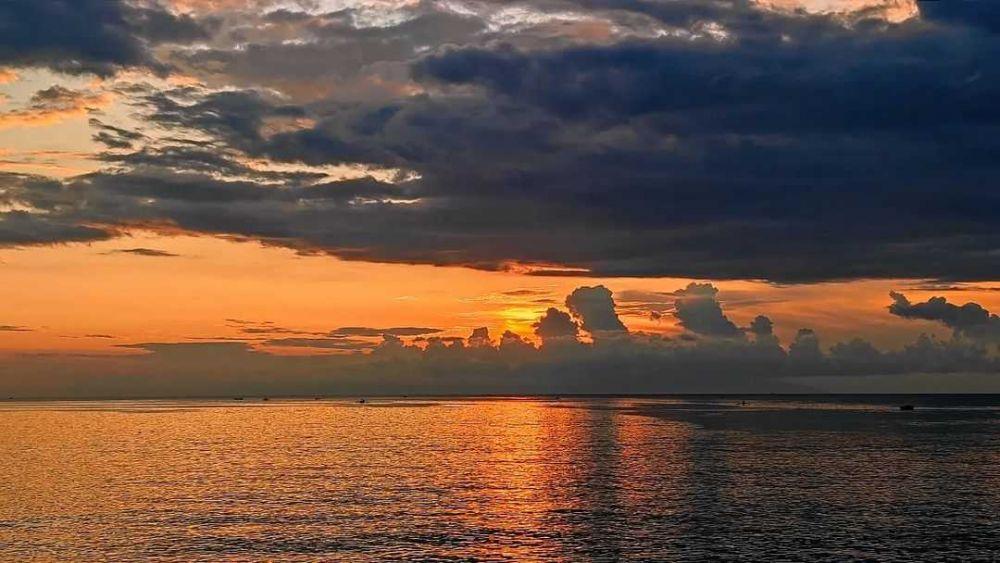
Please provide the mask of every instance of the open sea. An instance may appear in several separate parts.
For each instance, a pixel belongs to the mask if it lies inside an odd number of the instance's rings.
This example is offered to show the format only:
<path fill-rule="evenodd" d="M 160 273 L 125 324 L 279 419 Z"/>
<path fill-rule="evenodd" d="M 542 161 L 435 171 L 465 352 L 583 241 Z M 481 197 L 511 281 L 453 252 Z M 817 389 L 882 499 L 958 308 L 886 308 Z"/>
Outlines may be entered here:
<path fill-rule="evenodd" d="M 0 402 L 0 561 L 892 561 L 1000 561 L 1000 396 L 770 396 L 587 398 L 460 398 L 273 400 Z M 915 404 L 913 412 L 899 411 L 900 404 Z"/>

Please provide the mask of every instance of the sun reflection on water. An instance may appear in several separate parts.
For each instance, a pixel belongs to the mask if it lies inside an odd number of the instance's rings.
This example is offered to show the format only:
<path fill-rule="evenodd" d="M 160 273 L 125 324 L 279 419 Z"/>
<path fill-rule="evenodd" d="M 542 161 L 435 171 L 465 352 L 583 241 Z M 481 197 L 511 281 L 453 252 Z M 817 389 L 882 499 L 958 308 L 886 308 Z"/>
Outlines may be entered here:
<path fill-rule="evenodd" d="M 852 557 L 930 550 L 989 550 L 1000 546 L 998 531 L 982 524 L 1000 508 L 995 443 L 998 429 L 993 411 L 901 418 L 891 411 L 850 407 L 698 406 L 685 401 L 642 399 L 370 400 L 363 405 L 350 401 L 142 402 L 7 404 L 0 412 L 0 561 L 41 557 L 56 560 L 355 560 L 465 559 L 534 561 L 731 559 L 764 554 L 780 559 L 791 553 Z"/>

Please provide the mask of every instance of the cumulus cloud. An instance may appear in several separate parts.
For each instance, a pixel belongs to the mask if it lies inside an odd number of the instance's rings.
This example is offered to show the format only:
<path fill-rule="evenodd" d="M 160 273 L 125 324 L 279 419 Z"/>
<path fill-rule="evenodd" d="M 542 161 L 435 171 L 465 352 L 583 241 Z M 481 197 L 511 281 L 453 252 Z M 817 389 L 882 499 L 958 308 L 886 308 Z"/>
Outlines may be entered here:
<path fill-rule="evenodd" d="M 911 303 L 907 297 L 901 293 L 895 292 L 889 292 L 893 302 L 889 307 L 889 312 L 902 318 L 919 319 L 939 322 L 954 330 L 956 335 L 993 340 L 1000 342 L 1000 317 L 990 312 L 977 303 L 969 302 L 961 306 L 950 303 L 943 297 L 931 297 L 928 301 L 919 303 Z"/>
<path fill-rule="evenodd" d="M 571 317 L 568 313 L 555 308 L 548 308 L 544 315 L 536 322 L 532 325 L 534 329 L 534 333 L 545 342 L 556 342 L 568 340 L 575 340 L 579 332 L 579 326 Z"/>
<path fill-rule="evenodd" d="M 742 331 L 731 321 L 726 317 L 717 299 L 718 289 L 711 284 L 693 282 L 685 288 L 674 293 L 676 299 L 675 304 L 676 310 L 674 314 L 681 326 L 690 331 L 699 335 L 721 337 L 735 337 L 741 335 Z"/>
<path fill-rule="evenodd" d="M 490 337 L 488 327 L 480 327 L 473 330 L 467 341 L 468 346 L 471 348 L 492 348 L 493 343 Z"/>
<path fill-rule="evenodd" d="M 607 332 L 624 332 L 628 330 L 617 315 L 611 290 L 600 285 L 592 287 L 580 287 L 573 291 L 566 299 L 565 303 L 571 314 L 580 320 L 582 329 L 592 333 Z"/>
<path fill-rule="evenodd" d="M 753 319 L 749 327 L 749 332 L 759 337 L 769 336 L 773 334 L 773 323 L 767 316 L 759 315 Z"/>
<path fill-rule="evenodd" d="M 502 335 L 498 346 L 498 350 L 502 356 L 510 358 L 525 358 L 535 351 L 535 347 L 529 342 L 519 335 L 511 331 L 507 330 Z"/>
<path fill-rule="evenodd" d="M 898 377 L 900 391 L 906 391 L 906 375 L 935 374 L 944 389 L 951 377 L 973 382 L 979 390 L 996 390 L 1000 382 L 1000 358 L 969 338 L 945 340 L 924 336 L 898 350 L 883 350 L 862 339 L 853 338 L 824 349 L 815 330 L 801 329 L 785 350 L 774 335 L 772 323 L 761 315 L 750 324 L 751 339 L 727 338 L 672 339 L 645 333 L 626 333 L 610 342 L 578 342 L 578 326 L 568 313 L 550 308 L 534 326 L 544 345 L 538 346 L 507 330 L 495 343 L 485 328 L 474 329 L 468 338 L 417 335 L 410 340 L 382 331 L 381 342 L 370 341 L 378 331 L 373 329 L 360 336 L 282 337 L 255 343 L 232 341 L 141 343 L 119 345 L 143 354 L 89 358 L 86 363 L 60 356 L 17 356 L 0 360 L 0 387 L 5 395 L 60 396 L 129 396 L 266 394 L 363 393 L 540 393 L 805 392 L 826 389 L 816 382 L 877 376 L 882 386 L 886 377 Z M 335 353 L 281 355 L 282 347 Z M 702 285 L 691 292 L 712 293 Z"/>
<path fill-rule="evenodd" d="M 823 358 L 823 353 L 820 347 L 819 338 L 813 329 L 803 328 L 798 330 L 794 339 L 789 346 L 788 353 L 788 358 L 791 363 L 806 367 L 811 367 L 819 365 Z"/>
<path fill-rule="evenodd" d="M 766 348 L 774 350 L 776 349 L 780 350 L 778 337 L 773 333 L 773 322 L 767 316 L 761 315 L 757 315 L 751 322 L 746 331 L 751 337 L 753 342 L 762 348 Z"/>

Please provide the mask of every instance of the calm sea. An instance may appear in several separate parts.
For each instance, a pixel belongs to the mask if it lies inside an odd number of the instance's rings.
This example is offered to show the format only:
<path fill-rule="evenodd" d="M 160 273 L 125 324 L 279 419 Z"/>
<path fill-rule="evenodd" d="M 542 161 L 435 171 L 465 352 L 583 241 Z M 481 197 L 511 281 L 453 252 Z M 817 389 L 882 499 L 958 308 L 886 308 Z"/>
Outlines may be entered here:
<path fill-rule="evenodd" d="M 743 397 L 500 399 L 370 399 L 364 404 L 346 400 L 145 401 L 0 403 L 0 561 L 301 561 L 474 560 L 559 561 L 1000 560 L 1000 396 L 883 397 Z M 903 402 L 917 405 L 912 413 L 897 410 Z"/>

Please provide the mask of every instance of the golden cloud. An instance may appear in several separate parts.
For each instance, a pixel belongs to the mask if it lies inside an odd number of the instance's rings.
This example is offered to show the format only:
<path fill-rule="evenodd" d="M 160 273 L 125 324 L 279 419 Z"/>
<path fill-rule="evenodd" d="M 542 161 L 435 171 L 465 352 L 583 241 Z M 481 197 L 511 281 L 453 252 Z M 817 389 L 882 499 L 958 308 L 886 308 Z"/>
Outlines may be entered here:
<path fill-rule="evenodd" d="M 919 8 L 916 0 L 754 0 L 757 4 L 770 9 L 789 12 L 802 11 L 807 13 L 851 16 L 863 13 L 875 17 L 879 17 L 891 22 L 901 22 L 919 16 Z"/>

